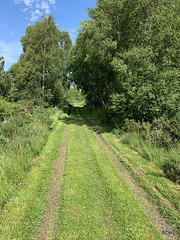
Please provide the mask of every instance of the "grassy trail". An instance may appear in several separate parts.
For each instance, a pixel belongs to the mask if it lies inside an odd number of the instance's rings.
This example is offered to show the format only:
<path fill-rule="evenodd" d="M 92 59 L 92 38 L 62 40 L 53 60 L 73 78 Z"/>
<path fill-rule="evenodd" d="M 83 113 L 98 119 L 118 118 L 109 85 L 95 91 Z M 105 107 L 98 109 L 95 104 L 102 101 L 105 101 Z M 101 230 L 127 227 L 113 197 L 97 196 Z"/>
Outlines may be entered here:
<path fill-rule="evenodd" d="M 151 221 L 149 217 L 130 189 L 113 164 L 92 131 L 85 125 L 83 125 L 82 119 L 77 119 L 73 122 L 69 121 L 69 140 L 65 180 L 63 188 L 62 203 L 59 216 L 59 234 L 57 239 L 162 239 L 162 235 L 158 231 Z"/>
<path fill-rule="evenodd" d="M 144 240 L 179 239 L 174 235 L 163 235 L 160 230 L 172 230 L 159 219 L 162 224 L 162 228 L 158 228 L 149 215 L 141 201 L 137 196 L 139 192 L 132 189 L 132 179 L 128 181 L 129 175 L 125 173 L 125 168 L 119 170 L 114 161 L 118 161 L 115 154 L 109 147 L 115 142 L 108 134 L 98 135 L 86 125 L 84 119 L 78 115 L 69 117 L 63 117 L 56 127 L 49 139 L 43 153 L 41 160 L 35 164 L 26 179 L 21 188 L 10 201 L 0 214 L 0 239 L 5 240 L 28 240 L 33 239 L 40 240 L 45 239 L 49 240 L 53 239 L 62 240 L 103 240 L 107 239 L 118 240 Z"/>

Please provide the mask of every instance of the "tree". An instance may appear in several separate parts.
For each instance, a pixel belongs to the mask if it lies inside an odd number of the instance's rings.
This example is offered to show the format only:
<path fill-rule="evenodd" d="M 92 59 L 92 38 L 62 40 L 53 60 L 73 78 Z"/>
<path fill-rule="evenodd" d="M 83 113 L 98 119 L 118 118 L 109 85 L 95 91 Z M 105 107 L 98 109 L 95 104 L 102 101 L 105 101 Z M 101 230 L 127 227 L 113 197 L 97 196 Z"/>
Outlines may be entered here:
<path fill-rule="evenodd" d="M 4 97 L 2 98 L 8 97 L 9 94 L 11 89 L 12 83 L 12 79 L 10 74 L 8 73 L 10 72 L 5 72 L 4 70 L 4 66 L 5 62 L 3 57 L 0 57 L 0 96 Z"/>
<path fill-rule="evenodd" d="M 71 74 L 72 79 L 83 92 L 87 95 L 87 99 L 91 106 L 103 106 L 107 108 L 109 101 L 109 96 L 111 92 L 111 87 L 112 83 L 110 80 L 109 82 L 110 76 L 113 81 L 113 73 L 112 68 L 110 64 L 113 59 L 113 55 L 116 48 L 116 42 L 114 42 L 105 30 L 98 27 L 94 21 L 93 20 L 82 22 L 82 27 L 78 36 L 76 45 L 71 53 L 71 57 L 70 64 L 72 75 Z"/>
<path fill-rule="evenodd" d="M 0 87 L 1 95 L 3 91 L 2 90 L 3 86 L 2 88 L 3 83 L 2 85 L 4 78 L 4 72 L 5 74 L 4 69 L 4 58 L 2 57 L 0 57 Z"/>
<path fill-rule="evenodd" d="M 60 32 L 57 27 L 54 21 L 54 17 L 50 14 L 48 17 L 42 16 L 41 20 L 36 22 L 36 24 L 32 26 L 28 26 L 25 36 L 21 38 L 21 42 L 23 47 L 23 53 L 20 57 L 19 61 L 10 70 L 12 74 L 15 84 L 18 98 L 33 98 L 46 101 L 52 104 L 58 104 L 61 100 L 62 102 L 63 96 L 60 97 L 57 87 L 57 85 L 59 90 L 63 95 L 63 89 L 61 90 L 60 88 L 64 88 L 66 84 L 65 79 L 65 61 L 67 53 L 70 49 L 72 43 L 69 36 L 67 32 Z M 62 44 L 62 37 L 64 37 L 64 41 Z"/>
<path fill-rule="evenodd" d="M 125 0 L 98 0 L 96 8 L 88 10 L 91 20 L 82 22 L 76 44 L 72 52 L 71 61 L 72 80 L 87 94 L 87 99 L 91 105 L 98 105 L 109 109 L 120 118 L 133 118 L 137 120 L 143 120 L 150 121 L 163 115 L 170 117 L 174 116 L 179 109 L 178 104 L 180 99 L 179 90 L 179 64 L 180 46 L 180 19 L 179 14 L 180 6 L 180 2 L 175 0 L 165 0 L 159 1 L 139 0 L 135 1 Z"/>
<path fill-rule="evenodd" d="M 179 60 L 177 57 L 180 53 L 180 33 L 179 28 L 180 18 L 178 13 L 180 5 L 178 1 L 144 1 L 140 0 L 133 2 L 126 0 L 122 6 L 121 23 L 121 51 L 118 51 L 112 63 L 116 77 L 116 82 L 114 86 L 114 92 L 112 96 L 112 108 L 116 113 L 120 113 L 129 118 L 133 118 L 137 120 L 142 120 L 150 121 L 163 115 L 170 117 L 174 116 L 179 110 L 178 103 L 180 99 L 179 90 Z"/>

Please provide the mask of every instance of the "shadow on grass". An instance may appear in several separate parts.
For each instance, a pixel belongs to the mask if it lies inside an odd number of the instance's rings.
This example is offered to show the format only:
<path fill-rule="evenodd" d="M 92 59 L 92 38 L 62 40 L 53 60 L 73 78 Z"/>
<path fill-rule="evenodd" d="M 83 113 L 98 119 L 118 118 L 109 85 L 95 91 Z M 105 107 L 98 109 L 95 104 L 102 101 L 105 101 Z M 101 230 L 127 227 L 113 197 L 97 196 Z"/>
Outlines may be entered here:
<path fill-rule="evenodd" d="M 71 106 L 70 110 L 69 108 L 64 109 L 64 113 L 66 113 L 69 115 L 66 117 L 64 117 L 60 120 L 67 124 L 74 124 L 80 126 L 86 125 L 89 128 L 99 133 L 111 132 L 114 128 L 107 120 L 107 116 L 104 114 L 103 114 L 102 110 L 98 109 L 89 108 L 85 107 L 77 107 Z"/>

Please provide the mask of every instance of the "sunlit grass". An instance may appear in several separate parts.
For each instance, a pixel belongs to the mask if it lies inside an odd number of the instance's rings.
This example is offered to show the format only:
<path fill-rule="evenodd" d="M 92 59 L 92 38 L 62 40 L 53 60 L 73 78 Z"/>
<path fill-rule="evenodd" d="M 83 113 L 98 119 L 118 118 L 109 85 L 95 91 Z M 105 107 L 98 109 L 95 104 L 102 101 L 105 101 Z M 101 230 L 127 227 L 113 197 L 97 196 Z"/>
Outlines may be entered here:
<path fill-rule="evenodd" d="M 161 239 L 161 235 L 160 235 L 139 203 L 130 190 L 128 186 L 114 167 L 112 163 L 99 144 L 92 131 L 87 128 L 87 126 L 81 126 L 81 119 L 72 120 L 75 123 L 70 125 L 69 138 L 69 143 L 65 179 L 62 197 L 62 204 L 60 208 L 60 227 L 58 239 Z"/>
<path fill-rule="evenodd" d="M 160 160 L 162 156 L 160 152 L 156 149 L 153 150 L 151 146 L 145 150 L 150 153 L 147 155 L 152 158 L 156 156 L 157 158 L 156 160 L 144 158 L 148 156 L 145 156 L 143 159 L 143 153 L 141 156 L 141 151 L 136 152 L 131 148 L 121 142 L 121 139 L 119 139 L 114 135 L 110 133 L 105 133 L 100 135 L 113 151 L 117 154 L 120 153 L 119 159 L 120 159 L 131 173 L 136 180 L 140 182 L 147 192 L 151 201 L 158 206 L 164 216 L 169 222 L 174 224 L 177 231 L 180 231 L 180 227 L 179 214 L 180 209 L 179 194 L 178 185 L 167 179 L 165 174 L 156 162 Z M 125 157 L 129 162 L 123 161 L 122 157 Z M 131 135 L 132 139 L 129 141 L 137 141 Z M 137 148 L 137 142 L 134 144 Z M 141 148 L 141 146 L 138 147 Z M 138 150 L 138 148 L 135 149 Z"/>
<path fill-rule="evenodd" d="M 14 195 L 11 200 L 4 207 L 1 213 L 0 226 L 0 239 L 4 240 L 11 239 L 33 239 L 33 236 L 36 235 L 39 225 L 44 215 L 45 211 L 45 207 L 47 196 L 47 191 L 51 180 L 52 172 L 55 163 L 59 152 L 59 148 L 61 144 L 62 135 L 65 129 L 65 124 L 60 122 L 56 126 L 53 132 L 50 136 L 38 160 L 33 162 L 33 164 L 31 168 L 27 174 L 25 179 L 23 180 L 19 189 Z"/>

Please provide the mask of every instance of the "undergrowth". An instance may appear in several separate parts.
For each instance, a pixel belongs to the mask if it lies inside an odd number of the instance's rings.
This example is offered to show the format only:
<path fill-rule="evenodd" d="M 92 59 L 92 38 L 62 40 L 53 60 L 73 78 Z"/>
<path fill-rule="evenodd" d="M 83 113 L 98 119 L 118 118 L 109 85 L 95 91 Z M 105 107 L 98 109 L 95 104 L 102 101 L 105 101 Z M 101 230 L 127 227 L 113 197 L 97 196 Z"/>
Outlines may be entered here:
<path fill-rule="evenodd" d="M 163 149 L 154 145 L 149 141 L 148 140 L 144 140 L 138 133 L 134 132 L 127 132 L 129 133 L 124 133 L 120 135 L 120 139 L 123 143 L 127 144 L 132 148 L 138 152 L 141 156 L 145 158 L 145 159 L 153 162 L 162 169 L 166 176 L 166 177 L 175 182 L 180 183 L 180 152 L 179 148 L 168 150 Z"/>
<path fill-rule="evenodd" d="M 47 140 L 48 136 L 50 132 L 53 127 L 53 116 L 58 112 L 58 108 L 52 108 L 44 109 L 46 108 L 33 107 L 33 109 L 25 109 L 14 116 L 12 115 L 8 118 L 4 120 L 4 122 L 0 123 L 0 183 L 0 209 L 2 209 L 13 193 L 21 184 L 22 179 L 26 176 L 27 172 L 31 169 L 33 159 L 39 155 L 43 147 Z"/>

